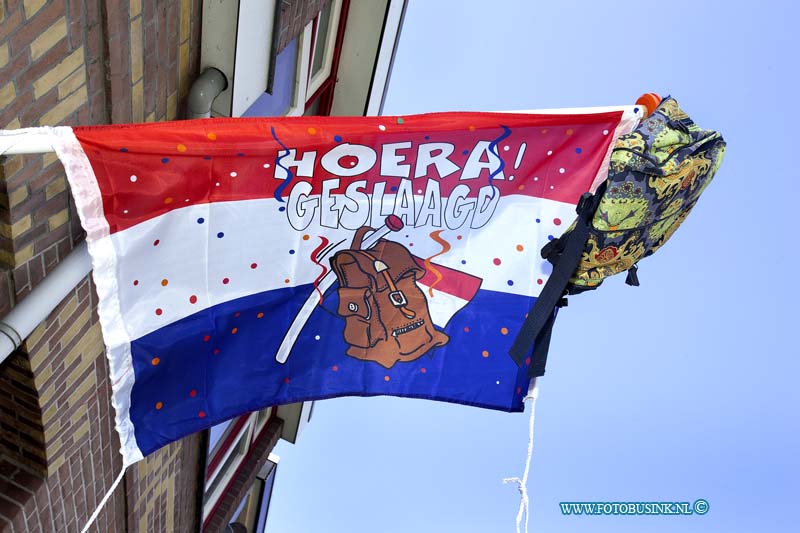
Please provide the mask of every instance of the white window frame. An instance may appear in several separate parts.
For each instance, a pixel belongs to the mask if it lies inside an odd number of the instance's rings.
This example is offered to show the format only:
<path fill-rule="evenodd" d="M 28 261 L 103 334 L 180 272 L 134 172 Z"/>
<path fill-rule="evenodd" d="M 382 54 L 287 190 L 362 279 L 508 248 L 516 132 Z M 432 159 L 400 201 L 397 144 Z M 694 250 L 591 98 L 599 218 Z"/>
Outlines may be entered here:
<path fill-rule="evenodd" d="M 208 487 L 219 479 L 220 480 L 217 486 L 211 494 L 207 494 L 203 506 L 203 521 L 207 518 L 210 512 L 214 507 L 230 481 L 238 469 L 248 452 L 252 443 L 254 426 L 255 428 L 256 413 L 250 413 L 246 421 L 237 432 L 232 444 L 226 449 L 211 474 L 205 481 L 204 487 Z M 242 441 L 246 442 L 240 457 L 240 458 L 229 466 L 226 471 L 222 472 L 222 468 L 226 463 L 231 455 L 239 446 Z"/>
<path fill-rule="evenodd" d="M 253 441 L 257 439 L 267 424 L 272 415 L 273 407 L 270 406 L 255 413 L 256 416 L 254 422 L 255 428 L 252 437 Z M 259 417 L 263 417 L 261 421 L 259 421 Z"/>
<path fill-rule="evenodd" d="M 285 116 L 301 116 L 305 111 L 305 105 L 307 100 L 308 78 L 308 71 L 310 63 L 310 54 L 313 29 L 313 21 L 305 27 L 303 32 L 298 38 L 297 50 L 298 54 L 295 69 L 295 79 L 294 92 L 291 104 Z"/>
<path fill-rule="evenodd" d="M 316 93 L 331 73 L 337 35 L 343 0 L 332 0 L 331 16 L 329 20 L 329 27 L 323 52 L 323 63 L 322 70 L 309 79 L 307 99 Z M 309 65 L 313 65 L 314 59 L 314 52 L 316 48 L 316 37 L 315 42 L 311 44 L 310 56 L 310 61 Z M 316 35 L 317 38 L 320 32 L 318 27 Z"/>
<path fill-rule="evenodd" d="M 306 103 L 317 91 L 331 74 L 335 44 L 343 0 L 331 0 L 334 2 L 329 23 L 331 24 L 323 51 L 324 55 L 323 69 L 315 76 L 310 77 L 310 69 L 313 62 L 313 55 L 316 37 L 313 30 L 314 22 L 313 20 L 306 25 L 302 33 L 298 38 L 297 50 L 298 55 L 295 67 L 295 80 L 293 98 L 285 116 L 302 116 L 305 112 Z"/>

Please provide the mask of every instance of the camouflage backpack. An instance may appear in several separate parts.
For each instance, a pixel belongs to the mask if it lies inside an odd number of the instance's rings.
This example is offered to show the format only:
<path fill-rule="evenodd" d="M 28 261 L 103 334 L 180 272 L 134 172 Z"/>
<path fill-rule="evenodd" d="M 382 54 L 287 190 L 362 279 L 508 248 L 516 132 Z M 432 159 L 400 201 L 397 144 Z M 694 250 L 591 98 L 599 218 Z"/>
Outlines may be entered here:
<path fill-rule="evenodd" d="M 542 250 L 542 256 L 553 264 L 553 271 L 509 352 L 518 365 L 533 351 L 530 373 L 534 377 L 544 374 L 548 346 L 556 308 L 565 304 L 564 296 L 597 288 L 605 278 L 624 271 L 628 272 L 627 283 L 638 287 L 637 262 L 662 247 L 688 215 L 720 166 L 725 152 L 725 142 L 719 133 L 701 129 L 681 110 L 674 98 L 668 97 L 634 131 L 619 138 L 612 152 L 608 178 L 593 195 L 585 192 L 577 207 L 578 217 L 563 236 L 548 243 Z"/>

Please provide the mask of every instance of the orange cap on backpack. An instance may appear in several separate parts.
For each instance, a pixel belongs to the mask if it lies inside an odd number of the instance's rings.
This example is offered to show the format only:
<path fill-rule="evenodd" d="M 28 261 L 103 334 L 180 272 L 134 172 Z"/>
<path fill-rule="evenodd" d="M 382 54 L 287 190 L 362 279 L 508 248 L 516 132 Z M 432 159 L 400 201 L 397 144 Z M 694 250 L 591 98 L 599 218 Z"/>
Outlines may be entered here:
<path fill-rule="evenodd" d="M 644 117 L 649 116 L 657 108 L 660 103 L 662 99 L 657 93 L 644 93 L 636 100 L 635 104 L 645 108 Z"/>

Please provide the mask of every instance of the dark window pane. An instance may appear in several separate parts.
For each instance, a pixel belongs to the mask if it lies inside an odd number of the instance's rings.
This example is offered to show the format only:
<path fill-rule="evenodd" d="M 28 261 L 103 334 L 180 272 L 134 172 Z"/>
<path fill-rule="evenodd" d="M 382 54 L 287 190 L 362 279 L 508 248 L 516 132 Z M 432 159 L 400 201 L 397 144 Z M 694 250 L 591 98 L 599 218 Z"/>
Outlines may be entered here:
<path fill-rule="evenodd" d="M 323 69 L 326 43 L 330 30 L 330 23 L 332 7 L 334 1 L 330 0 L 320 14 L 317 32 L 316 42 L 313 55 L 313 61 L 311 73 L 312 77 Z"/>
<path fill-rule="evenodd" d="M 264 533 L 266 525 L 268 512 L 277 466 L 274 466 L 271 470 L 265 481 L 261 501 L 258 520 L 256 526 L 255 533 Z"/>

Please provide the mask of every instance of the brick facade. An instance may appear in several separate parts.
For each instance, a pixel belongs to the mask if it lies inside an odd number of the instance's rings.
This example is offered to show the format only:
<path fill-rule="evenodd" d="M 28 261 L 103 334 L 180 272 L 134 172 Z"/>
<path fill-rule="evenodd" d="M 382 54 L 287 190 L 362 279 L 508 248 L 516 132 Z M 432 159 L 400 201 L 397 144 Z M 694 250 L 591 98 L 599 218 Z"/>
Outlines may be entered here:
<path fill-rule="evenodd" d="M 282 50 L 296 37 L 302 33 L 306 25 L 318 15 L 323 8 L 330 0 L 280 0 L 278 19 L 279 30 L 278 30 L 276 54 Z"/>
<path fill-rule="evenodd" d="M 191 83 L 198 73 L 201 0 L 0 0 L 0 128 L 13 129 L 29 126 L 65 124 L 73 125 L 178 119 Z M 96 314 L 96 295 L 89 278 L 83 280 L 0 368 L 0 532 L 79 531 L 121 469 L 106 360 Z M 25 297 L 83 237 L 61 165 L 52 154 L 0 158 L 0 318 Z M 133 466 L 100 515 L 92 531 L 192 531 L 198 528 L 201 465 L 206 455 L 199 435 L 174 443 Z"/>

